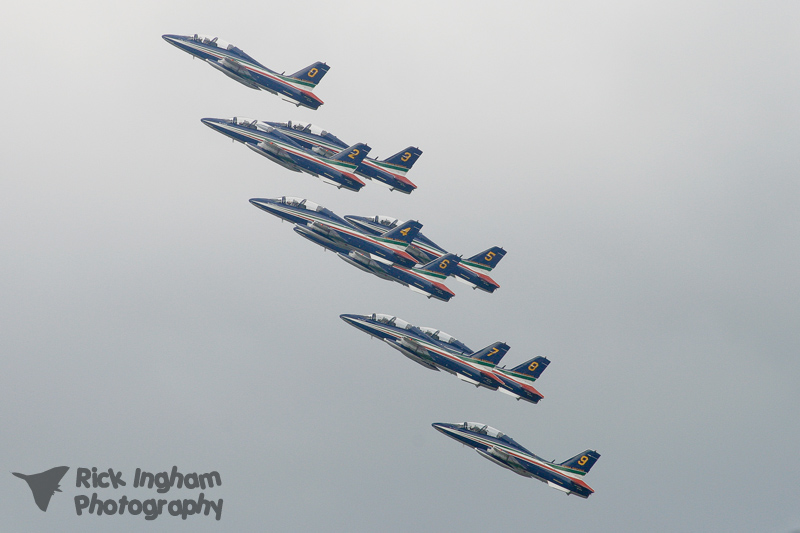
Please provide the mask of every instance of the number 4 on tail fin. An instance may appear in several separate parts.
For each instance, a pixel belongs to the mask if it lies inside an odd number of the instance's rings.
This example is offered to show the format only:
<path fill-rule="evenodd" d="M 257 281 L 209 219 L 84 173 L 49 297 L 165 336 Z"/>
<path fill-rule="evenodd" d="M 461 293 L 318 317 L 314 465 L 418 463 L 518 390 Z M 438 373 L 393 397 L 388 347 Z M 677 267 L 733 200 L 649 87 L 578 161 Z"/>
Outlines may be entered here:
<path fill-rule="evenodd" d="M 478 360 L 497 365 L 510 348 L 508 345 L 502 342 L 496 342 L 491 345 L 479 351 L 474 353 L 471 357 Z"/>
<path fill-rule="evenodd" d="M 402 242 L 406 245 L 410 244 L 417 235 L 422 227 L 422 224 L 417 221 L 411 220 L 399 225 L 398 226 L 383 233 L 382 237 L 396 241 Z"/>

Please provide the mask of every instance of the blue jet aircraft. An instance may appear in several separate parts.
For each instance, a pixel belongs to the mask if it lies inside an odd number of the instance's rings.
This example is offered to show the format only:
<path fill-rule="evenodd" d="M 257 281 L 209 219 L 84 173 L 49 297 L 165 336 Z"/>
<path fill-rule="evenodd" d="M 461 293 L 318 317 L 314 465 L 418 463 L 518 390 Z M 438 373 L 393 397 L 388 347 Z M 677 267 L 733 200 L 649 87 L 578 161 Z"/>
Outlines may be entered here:
<path fill-rule="evenodd" d="M 322 206 L 304 199 L 292 197 L 282 197 L 274 199 L 250 199 L 253 205 L 271 214 L 295 224 L 294 231 L 303 237 L 336 253 L 341 258 L 350 264 L 384 279 L 395 281 L 415 291 L 446 302 L 455 294 L 437 280 L 445 279 L 458 262 L 458 257 L 452 255 L 416 268 L 416 260 L 403 251 L 422 225 L 417 222 L 411 221 L 377 236 L 366 234 Z"/>
<path fill-rule="evenodd" d="M 360 143 L 344 149 L 330 157 L 320 155 L 304 148 L 275 128 L 263 122 L 240 117 L 228 119 L 204 118 L 200 121 L 215 131 L 243 144 L 258 154 L 292 171 L 307 173 L 337 187 L 357 192 L 364 186 L 364 182 L 354 175 L 355 170 L 370 150 L 370 146 Z"/>
<path fill-rule="evenodd" d="M 600 456 L 596 451 L 587 450 L 560 464 L 547 461 L 537 456 L 519 444 L 512 438 L 485 424 L 470 422 L 464 422 L 463 424 L 441 423 L 431 424 L 434 428 L 449 437 L 474 449 L 478 454 L 494 463 L 522 476 L 537 479 L 558 490 L 587 499 L 594 491 L 582 479 L 590 470 Z"/>
<path fill-rule="evenodd" d="M 357 166 L 356 174 L 367 179 L 373 179 L 389 187 L 392 191 L 396 190 L 409 195 L 417 186 L 405 177 L 408 172 L 422 153 L 418 148 L 410 146 L 382 161 L 367 157 Z M 330 157 L 350 146 L 331 133 L 311 124 L 273 122 L 264 122 L 278 129 L 283 134 L 293 139 L 296 143 L 325 157 Z"/>
<path fill-rule="evenodd" d="M 500 342 L 494 343 L 481 350 L 475 352 L 449 334 L 433 328 L 418 327 L 394 316 L 383 314 L 362 315 L 344 314 L 339 317 L 354 327 L 380 339 L 412 360 L 432 370 L 442 370 L 451 374 L 468 383 L 493 390 L 500 390 L 514 397 L 536 403 L 544 397 L 530 385 L 541 373 L 549 362 L 544 357 L 539 357 L 525 363 L 511 371 L 504 371 L 513 375 L 514 379 L 504 378 L 498 375 L 496 366 L 509 349 L 507 344 Z"/>
<path fill-rule="evenodd" d="M 474 289 L 479 289 L 491 293 L 495 291 L 500 285 L 486 274 L 491 271 L 507 253 L 503 248 L 495 246 L 467 259 L 462 259 L 454 273 L 457 280 L 470 286 Z M 421 263 L 429 262 L 449 253 L 420 232 L 414 239 L 406 251 Z M 380 215 L 369 217 L 350 215 L 345 215 L 345 219 L 352 224 L 371 234 L 379 234 L 397 226 L 399 222 L 396 218 Z"/>
<path fill-rule="evenodd" d="M 316 109 L 324 102 L 311 92 L 330 68 L 324 63 L 317 62 L 289 76 L 279 74 L 263 65 L 237 47 L 218 38 L 201 35 L 185 36 L 168 34 L 163 36 L 164 40 L 182 50 L 204 61 L 230 78 L 250 88 L 270 92 L 295 105 Z"/>

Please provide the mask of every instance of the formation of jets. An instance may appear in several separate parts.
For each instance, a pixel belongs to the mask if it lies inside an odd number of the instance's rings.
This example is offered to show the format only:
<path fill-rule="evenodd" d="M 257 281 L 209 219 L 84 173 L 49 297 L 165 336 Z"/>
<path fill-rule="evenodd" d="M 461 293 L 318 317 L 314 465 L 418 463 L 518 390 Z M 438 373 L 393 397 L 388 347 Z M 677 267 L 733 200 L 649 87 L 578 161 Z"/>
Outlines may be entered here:
<path fill-rule="evenodd" d="M 496 342 L 478 351 L 474 351 L 452 336 L 437 329 L 426 327 L 418 327 L 394 316 L 383 314 L 362 315 L 344 314 L 339 317 L 357 329 L 383 341 L 410 359 L 427 368 L 437 371 L 441 370 L 454 375 L 463 381 L 477 386 L 500 391 L 513 397 L 537 404 L 544 396 L 531 385 L 546 368 L 550 361 L 544 357 L 538 356 L 512 369 L 498 368 L 497 365 L 510 348 L 504 342 Z"/>
<path fill-rule="evenodd" d="M 415 220 L 394 225 L 383 232 L 365 231 L 363 227 L 353 224 L 324 207 L 306 199 L 285 196 L 273 199 L 255 198 L 250 200 L 251 204 L 268 213 L 294 224 L 294 231 L 303 237 L 335 253 L 347 263 L 383 279 L 397 282 L 416 292 L 443 301 L 449 301 L 455 294 L 442 282 L 450 276 L 464 276 L 472 272 L 458 267 L 464 262 L 457 255 L 446 252 L 429 261 L 420 262 L 419 255 L 408 253 L 410 245 L 418 235 L 422 225 Z M 492 263 L 496 264 L 505 252 L 494 252 L 490 249 L 468 260 L 471 265 L 492 256 Z"/>
<path fill-rule="evenodd" d="M 296 234 L 334 253 L 350 265 L 385 280 L 396 282 L 428 297 L 447 302 L 455 295 L 444 283 L 449 277 L 485 292 L 494 293 L 500 286 L 489 275 L 507 253 L 497 245 L 466 259 L 443 248 L 421 233 L 422 224 L 415 220 L 404 221 L 388 216 L 339 216 L 323 206 L 303 198 L 284 196 L 276 198 L 253 198 L 249 202 L 261 210 L 291 223 Z M 418 188 L 406 176 L 423 152 L 412 145 L 383 160 L 369 157 L 371 149 L 366 143 L 348 144 L 330 132 L 311 124 L 257 120 L 239 117 L 200 119 L 204 125 L 290 171 L 309 174 L 335 187 L 356 192 L 364 187 L 364 179 L 373 181 L 407 195 Z M 536 405 L 544 396 L 532 386 L 551 362 L 541 355 L 512 368 L 497 366 L 509 350 L 507 343 L 497 342 L 475 352 L 456 338 L 436 328 L 418 327 L 394 316 L 378 313 L 370 315 L 343 314 L 339 317 L 353 327 L 383 341 L 413 361 L 431 370 L 447 372 L 472 385 L 500 392 Z M 315 110 L 324 103 L 312 91 L 330 69 L 324 62 L 316 62 L 290 75 L 269 69 L 239 48 L 214 36 L 165 34 L 163 39 L 248 88 L 267 91 L 297 106 Z M 562 463 L 547 462 L 499 431 L 484 424 L 466 422 L 462 424 L 434 423 L 434 429 L 472 448 L 483 457 L 522 476 L 538 479 L 556 490 L 586 498 L 594 492 L 582 479 L 601 455 L 590 449 Z M 27 480 L 34 491 L 35 476 L 16 475 Z M 44 511 L 48 502 L 37 498 L 37 503 Z M 54 477 L 56 486 L 63 472 Z"/>
<path fill-rule="evenodd" d="M 600 456 L 596 451 L 587 450 L 559 464 L 547 461 L 537 456 L 519 444 L 509 436 L 485 424 L 470 422 L 464 422 L 463 424 L 441 423 L 433 423 L 433 427 L 445 435 L 474 449 L 478 454 L 494 463 L 522 476 L 537 479 L 558 490 L 584 498 L 587 498 L 595 491 L 582 480 Z"/>

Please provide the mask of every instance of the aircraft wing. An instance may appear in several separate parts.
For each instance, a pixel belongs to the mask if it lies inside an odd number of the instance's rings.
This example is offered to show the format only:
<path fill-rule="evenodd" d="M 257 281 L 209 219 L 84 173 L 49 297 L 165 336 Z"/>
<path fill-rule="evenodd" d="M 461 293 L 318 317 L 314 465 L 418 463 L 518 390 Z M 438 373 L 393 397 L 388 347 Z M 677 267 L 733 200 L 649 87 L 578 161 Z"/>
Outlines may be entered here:
<path fill-rule="evenodd" d="M 344 243 L 346 242 L 336 230 L 329 226 L 319 222 L 315 221 L 308 225 L 310 229 L 316 233 L 320 234 L 332 241 L 340 243 Z"/>

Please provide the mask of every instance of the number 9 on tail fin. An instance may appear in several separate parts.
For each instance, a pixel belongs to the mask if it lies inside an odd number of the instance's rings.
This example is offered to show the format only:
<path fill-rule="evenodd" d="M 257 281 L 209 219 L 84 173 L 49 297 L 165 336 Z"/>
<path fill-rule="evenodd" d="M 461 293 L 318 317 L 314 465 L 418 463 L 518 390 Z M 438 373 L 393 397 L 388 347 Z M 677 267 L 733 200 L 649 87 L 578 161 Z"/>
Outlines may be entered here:
<path fill-rule="evenodd" d="M 561 466 L 567 467 L 571 470 L 580 475 L 586 475 L 599 458 L 601 456 L 595 451 L 591 450 L 587 450 L 561 463 Z"/>

